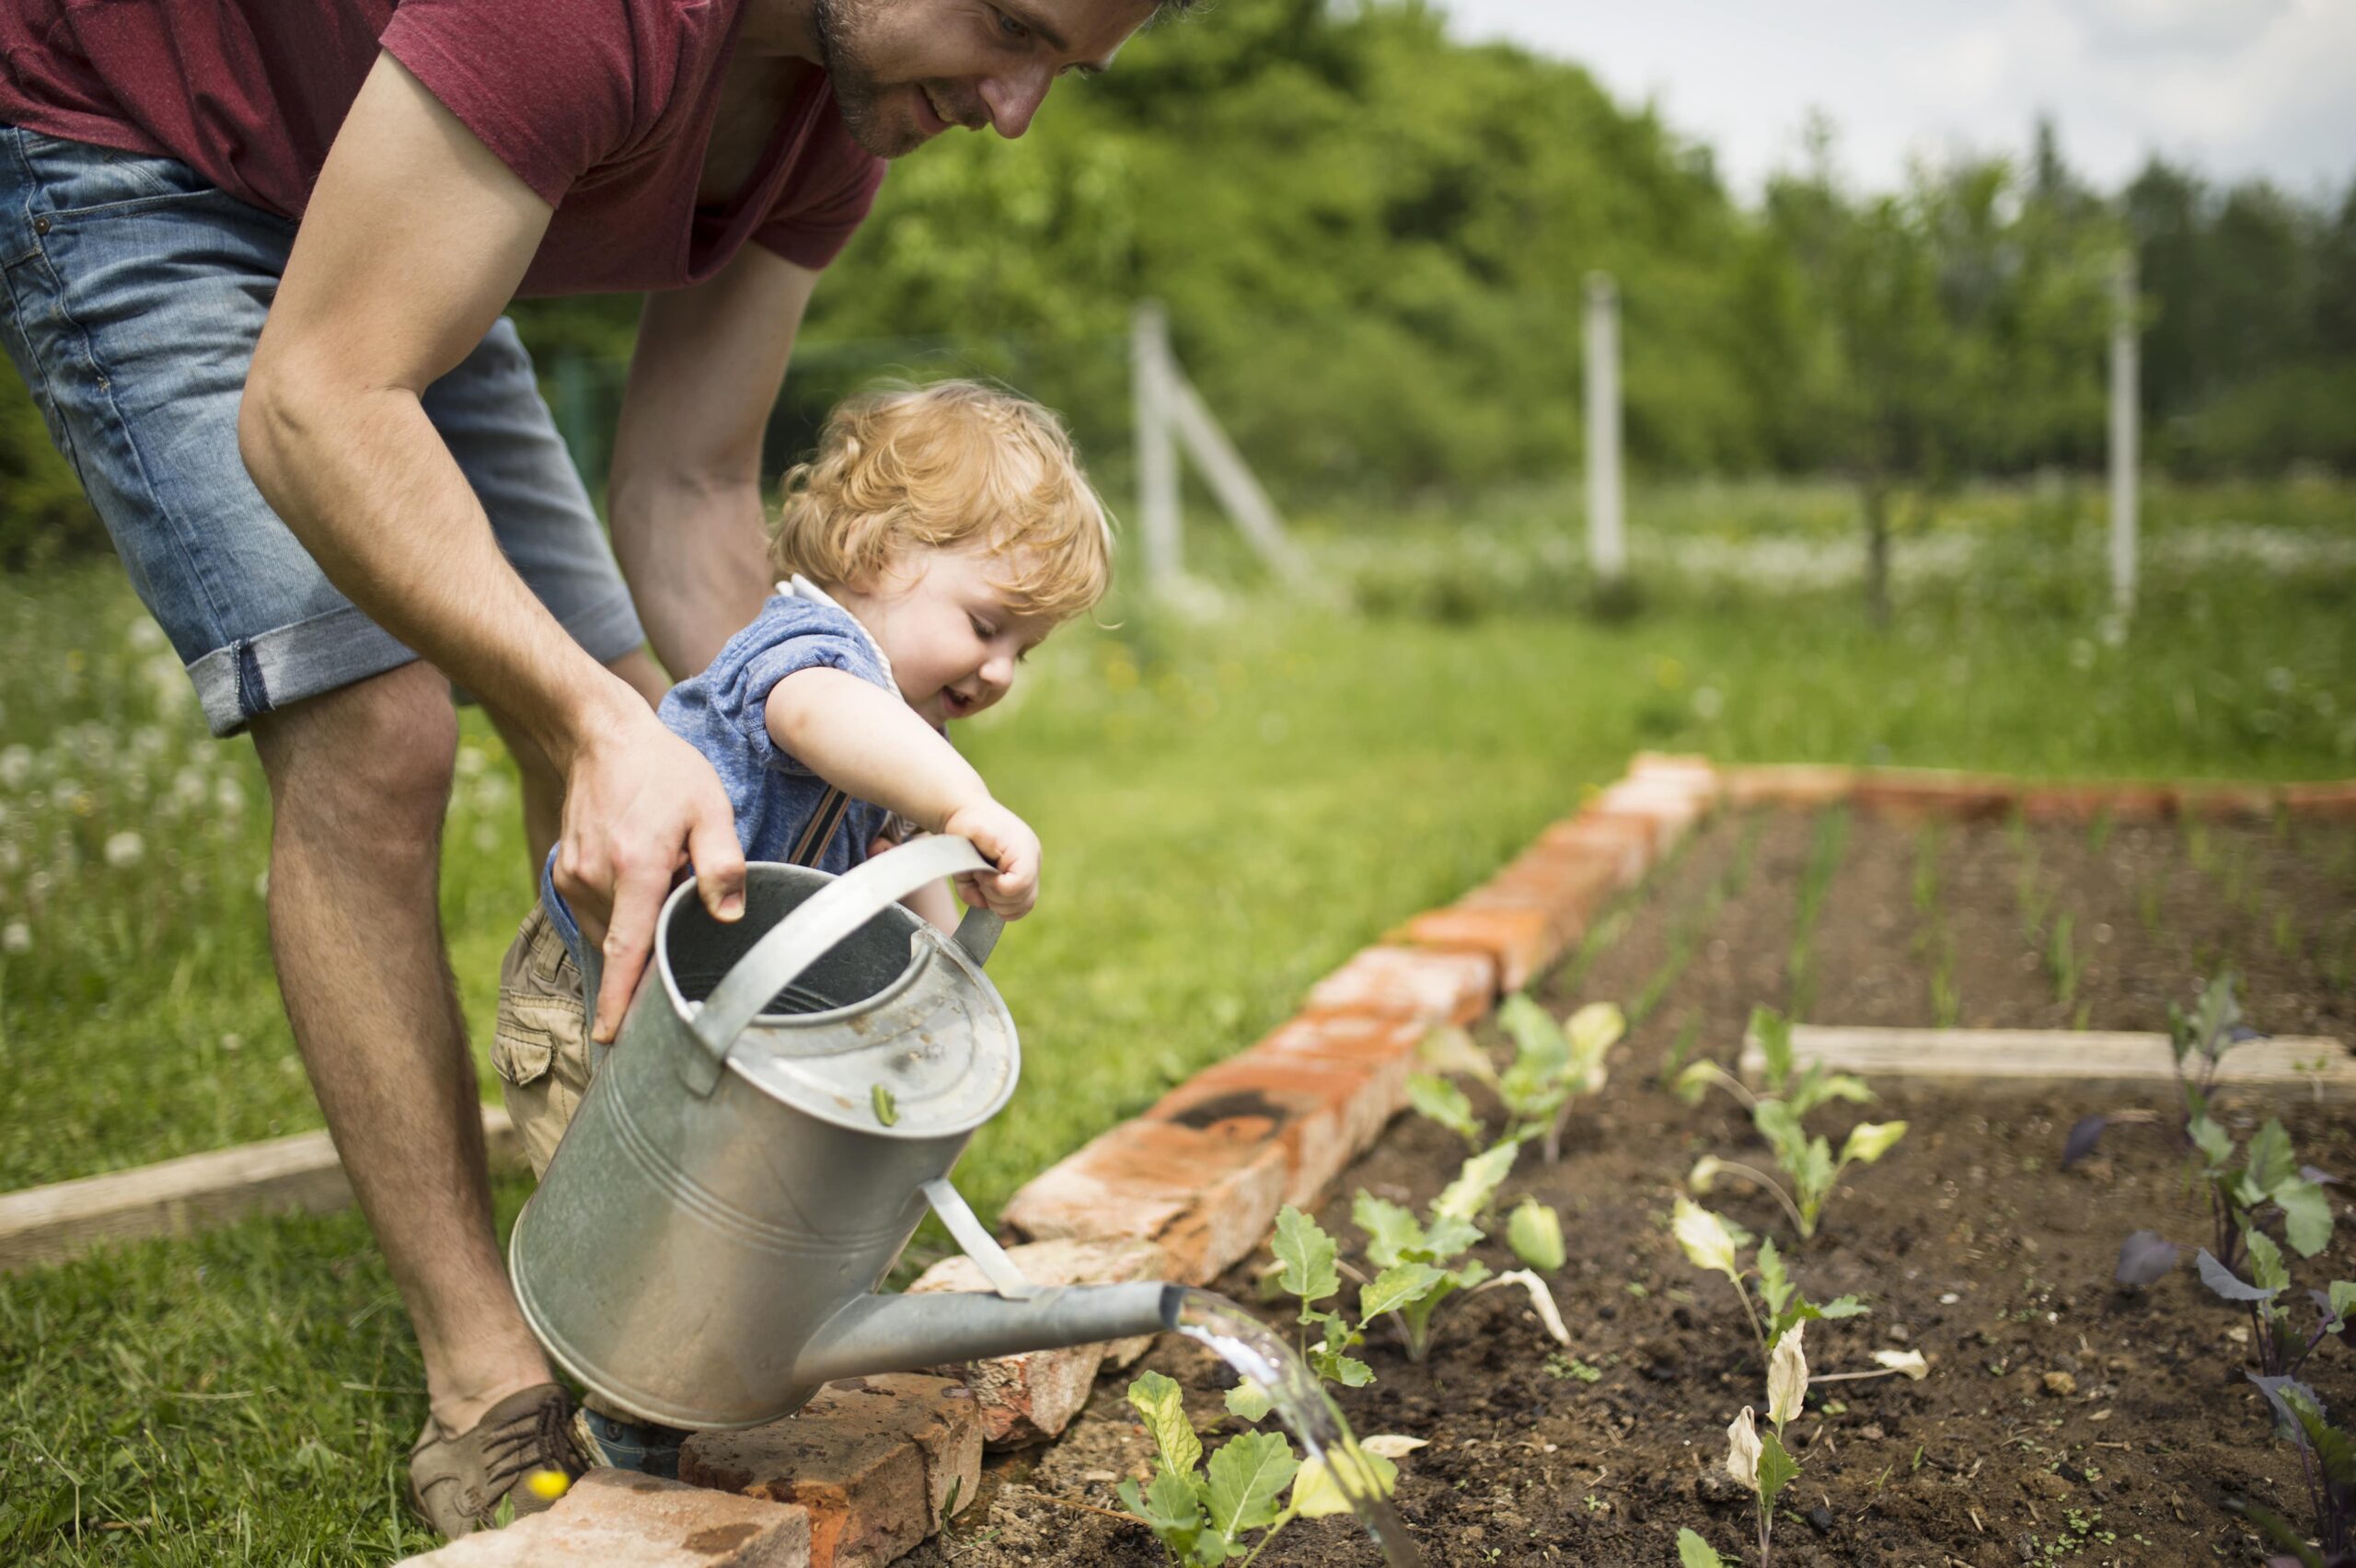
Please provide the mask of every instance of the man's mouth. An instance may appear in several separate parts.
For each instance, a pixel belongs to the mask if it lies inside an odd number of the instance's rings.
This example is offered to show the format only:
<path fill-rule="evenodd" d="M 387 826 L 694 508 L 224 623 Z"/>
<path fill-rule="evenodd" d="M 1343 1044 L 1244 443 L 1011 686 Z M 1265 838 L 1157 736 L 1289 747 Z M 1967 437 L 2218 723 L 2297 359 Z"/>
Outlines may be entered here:
<path fill-rule="evenodd" d="M 917 89 L 919 100 L 918 121 L 919 127 L 928 136 L 936 135 L 949 128 L 954 121 L 942 111 L 928 87 L 918 84 Z"/>

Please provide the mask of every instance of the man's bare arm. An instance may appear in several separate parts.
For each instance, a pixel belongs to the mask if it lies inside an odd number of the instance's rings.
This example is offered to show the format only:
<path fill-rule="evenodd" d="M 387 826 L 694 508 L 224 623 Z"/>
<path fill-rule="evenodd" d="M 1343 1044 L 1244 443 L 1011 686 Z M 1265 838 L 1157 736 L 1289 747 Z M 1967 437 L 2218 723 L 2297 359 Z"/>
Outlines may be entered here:
<path fill-rule="evenodd" d="M 617 434 L 608 499 L 615 548 L 658 659 L 679 679 L 704 668 L 729 637 L 753 619 L 768 590 L 760 465 L 763 435 L 817 275 L 756 245 L 746 247 L 715 277 L 693 288 L 651 295 L 641 319 Z"/>
<path fill-rule="evenodd" d="M 568 778 L 558 883 L 595 930 L 604 925 L 605 986 L 597 1013 L 601 1035 L 617 1025 L 651 944 L 653 921 L 675 871 L 691 857 L 715 915 L 730 919 L 741 909 L 743 859 L 726 797 L 707 762 L 658 724 L 641 698 L 575 644 L 503 559 L 475 495 L 422 410 L 423 389 L 464 359 L 504 309 L 540 241 L 552 211 L 395 60 L 380 54 L 326 160 L 253 361 L 240 417 L 240 449 L 259 488 L 341 590 L 387 628 L 527 729 Z"/>

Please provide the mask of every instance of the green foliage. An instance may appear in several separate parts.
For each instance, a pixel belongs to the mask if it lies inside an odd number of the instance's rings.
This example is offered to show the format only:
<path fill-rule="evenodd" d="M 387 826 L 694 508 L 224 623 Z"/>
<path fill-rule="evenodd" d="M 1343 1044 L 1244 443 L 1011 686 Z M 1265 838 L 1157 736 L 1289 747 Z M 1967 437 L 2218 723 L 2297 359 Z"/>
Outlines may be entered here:
<path fill-rule="evenodd" d="M 1246 1432 L 1229 1439 L 1207 1455 L 1184 1412 L 1179 1385 L 1162 1374 L 1148 1371 L 1133 1381 L 1126 1394 L 1157 1446 L 1157 1472 L 1146 1487 L 1124 1479 L 1116 1490 L 1131 1515 L 1149 1528 L 1179 1568 L 1212 1568 L 1240 1556 L 1248 1563 L 1292 1519 L 1348 1511 L 1350 1504 L 1322 1459 L 1301 1462 L 1282 1433 Z M 1395 1486 L 1396 1466 L 1345 1439 L 1342 1457 L 1366 1485 L 1387 1496 Z M 1250 1422 L 1258 1420 L 1269 1409 L 1265 1396 L 1230 1396 L 1229 1409 Z M 1247 1550 L 1243 1536 L 1265 1531 Z"/>
<path fill-rule="evenodd" d="M 1509 1171 L 1520 1145 L 1508 1141 L 1469 1159 L 1435 1201 L 1424 1222 L 1402 1206 L 1360 1191 L 1354 1201 L 1353 1219 L 1367 1236 L 1367 1258 L 1380 1273 L 1360 1289 L 1360 1328 L 1385 1313 L 1395 1316 L 1411 1361 L 1423 1362 L 1432 1341 L 1434 1313 L 1456 1292 L 1475 1288 L 1491 1277 L 1491 1270 L 1479 1260 L 1461 1255 L 1484 1234 L 1473 1222 L 1488 1206 L 1496 1190 Z"/>
<path fill-rule="evenodd" d="M 1751 1015 L 1749 1033 L 1761 1047 L 1763 1096 L 1755 1096 L 1714 1062 L 1695 1062 L 1677 1077 L 1673 1089 L 1687 1104 L 1697 1103 L 1711 1086 L 1721 1087 L 1749 1105 L 1754 1124 L 1792 1184 L 1789 1194 L 1750 1167 L 1710 1157 L 1697 1163 L 1688 1182 L 1704 1193 L 1715 1174 L 1730 1170 L 1760 1181 L 1783 1202 L 1803 1240 L 1812 1238 L 1832 1190 L 1849 1165 L 1875 1163 L 1905 1135 L 1907 1123 L 1858 1124 L 1847 1134 L 1837 1159 L 1827 1137 L 1808 1133 L 1803 1119 L 1808 1112 L 1833 1099 L 1865 1103 L 1875 1097 L 1860 1078 L 1832 1071 L 1821 1061 L 1796 1071 L 1790 1021 L 1770 1008 L 1756 1007 Z"/>
<path fill-rule="evenodd" d="M 1277 1217 L 1272 1248 L 1282 1268 L 1277 1284 L 1300 1300 L 1298 1317 L 1299 1348 L 1305 1361 L 1321 1379 L 1338 1382 L 1346 1387 L 1362 1387 L 1374 1380 L 1370 1366 L 1345 1353 L 1363 1343 L 1363 1333 L 1337 1313 L 1318 1309 L 1314 1303 L 1338 1295 L 1341 1287 L 1335 1242 L 1314 1220 L 1292 1205 L 1286 1205 Z M 1307 1336 L 1313 1328 L 1319 1336 L 1313 1343 Z"/>
<path fill-rule="evenodd" d="M 1700 1536 L 1689 1528 L 1680 1528 L 1677 1539 L 1680 1568 L 1724 1568 L 1723 1558 Z"/>

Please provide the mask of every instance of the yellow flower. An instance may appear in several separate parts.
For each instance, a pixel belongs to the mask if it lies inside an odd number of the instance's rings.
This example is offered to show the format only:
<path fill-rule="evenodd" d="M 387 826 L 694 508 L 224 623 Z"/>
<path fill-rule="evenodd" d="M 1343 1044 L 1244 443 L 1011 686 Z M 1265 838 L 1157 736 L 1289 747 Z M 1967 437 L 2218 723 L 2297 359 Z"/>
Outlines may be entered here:
<path fill-rule="evenodd" d="M 532 1495 L 543 1501 L 552 1502 L 560 1497 L 569 1490 L 571 1480 L 562 1470 L 550 1469 L 534 1470 L 526 1479 L 525 1484 Z"/>

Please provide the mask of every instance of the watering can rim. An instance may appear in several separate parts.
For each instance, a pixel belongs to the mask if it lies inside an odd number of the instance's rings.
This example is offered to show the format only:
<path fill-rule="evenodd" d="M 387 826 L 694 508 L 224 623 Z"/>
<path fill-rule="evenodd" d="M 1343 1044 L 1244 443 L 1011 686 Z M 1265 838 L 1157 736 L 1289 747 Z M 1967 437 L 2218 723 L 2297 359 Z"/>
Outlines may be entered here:
<path fill-rule="evenodd" d="M 878 905 L 876 916 L 899 908 L 910 922 L 911 951 L 909 962 L 888 986 L 859 1002 L 814 1013 L 758 1013 L 748 1020 L 745 1028 L 802 1027 L 827 1023 L 872 1008 L 909 988 L 932 962 L 948 961 L 974 986 L 1003 1024 L 1010 1066 L 997 1092 L 960 1127 L 883 1125 L 869 1116 L 804 1098 L 784 1096 L 739 1061 L 733 1051 L 717 1066 L 768 1099 L 843 1130 L 911 1143 L 965 1137 L 1005 1108 L 1020 1082 L 1021 1045 L 1009 1008 L 964 942 L 964 928 L 953 939 L 893 900 Z M 691 1027 L 703 1005 L 683 997 L 672 967 L 669 936 L 672 918 L 684 899 L 693 896 L 697 880 L 691 875 L 670 892 L 657 916 L 653 966 L 661 976 L 665 1001 L 677 1020 Z M 798 872 L 788 880 L 837 883 L 840 876 L 782 862 L 749 861 L 746 873 Z M 996 931 L 994 917 L 979 923 L 992 928 L 981 949 L 986 953 Z M 799 909 L 788 913 L 778 924 L 792 921 Z"/>

